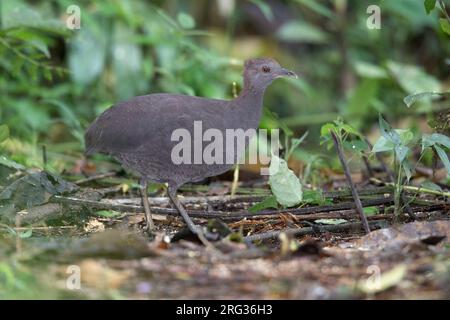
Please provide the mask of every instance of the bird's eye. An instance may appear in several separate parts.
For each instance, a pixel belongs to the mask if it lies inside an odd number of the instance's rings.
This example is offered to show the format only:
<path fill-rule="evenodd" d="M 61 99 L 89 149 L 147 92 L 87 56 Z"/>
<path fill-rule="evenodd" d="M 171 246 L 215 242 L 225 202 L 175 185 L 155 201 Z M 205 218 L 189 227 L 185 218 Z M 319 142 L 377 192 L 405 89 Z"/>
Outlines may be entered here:
<path fill-rule="evenodd" d="M 271 71 L 270 67 L 266 66 L 264 66 L 263 65 L 262 70 L 264 73 L 269 73 Z"/>

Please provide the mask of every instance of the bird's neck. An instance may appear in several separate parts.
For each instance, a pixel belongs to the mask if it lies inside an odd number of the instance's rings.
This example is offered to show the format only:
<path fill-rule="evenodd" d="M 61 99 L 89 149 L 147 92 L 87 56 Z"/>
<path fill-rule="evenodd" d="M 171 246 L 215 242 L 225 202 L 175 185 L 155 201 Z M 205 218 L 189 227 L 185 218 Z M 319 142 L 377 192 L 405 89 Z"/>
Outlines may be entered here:
<path fill-rule="evenodd" d="M 265 92 L 265 88 L 256 88 L 244 82 L 244 87 L 239 96 L 233 100 L 233 105 L 236 109 L 235 114 L 241 119 L 246 119 L 246 126 L 249 128 L 256 128 L 258 127 L 262 112 L 264 92 Z"/>

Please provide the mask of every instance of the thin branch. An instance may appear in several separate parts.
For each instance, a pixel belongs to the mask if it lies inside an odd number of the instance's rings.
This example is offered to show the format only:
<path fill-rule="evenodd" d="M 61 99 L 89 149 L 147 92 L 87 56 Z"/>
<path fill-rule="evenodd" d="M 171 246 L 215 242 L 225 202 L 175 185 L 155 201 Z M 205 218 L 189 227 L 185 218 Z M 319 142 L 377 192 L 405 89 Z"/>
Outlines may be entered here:
<path fill-rule="evenodd" d="M 331 225 L 321 226 L 317 228 L 313 227 L 291 228 L 280 230 L 278 230 L 257 234 L 244 237 L 244 241 L 248 242 L 265 240 L 272 239 L 277 239 L 281 233 L 285 233 L 289 235 L 296 236 L 303 236 L 316 233 L 318 231 L 337 232 L 341 232 L 359 228 L 363 227 L 362 222 L 356 222 L 352 223 L 347 223 L 336 225 Z M 378 221 L 371 221 L 369 224 L 373 227 L 381 227 L 388 222 L 385 220 L 380 220 Z"/>
<path fill-rule="evenodd" d="M 237 220 L 252 217 L 266 218 L 270 216 L 276 217 L 283 213 L 289 213 L 293 215 L 302 215 L 316 213 L 355 209 L 355 202 L 344 202 L 339 204 L 289 209 L 275 210 L 266 210 L 258 212 L 249 212 L 245 210 L 236 212 L 228 211 L 212 211 L 190 210 L 187 211 L 190 216 L 194 218 L 205 218 L 207 219 L 218 218 L 226 220 Z M 50 202 L 64 204 L 74 206 L 83 206 L 93 208 L 100 210 L 110 210 L 124 212 L 140 213 L 144 211 L 142 205 L 128 205 L 103 201 L 99 201 L 89 200 L 72 197 L 66 197 L 56 195 L 50 198 Z M 362 206 L 367 207 L 382 205 L 393 204 L 393 196 L 366 200 L 362 200 Z M 153 213 L 178 216 L 178 211 L 174 209 L 151 206 L 150 209 Z"/>
<path fill-rule="evenodd" d="M 93 181 L 98 180 L 109 177 L 112 177 L 116 175 L 116 172 L 108 172 L 104 173 L 96 175 L 86 178 L 80 179 L 74 182 L 74 183 L 78 185 Z"/>
<path fill-rule="evenodd" d="M 383 171 L 387 174 L 390 181 L 391 182 L 395 182 L 395 179 L 393 173 L 388 167 L 385 163 L 383 158 L 380 153 L 375 153 L 376 158 L 380 164 Z M 403 193 L 401 195 L 401 200 L 404 205 L 407 212 L 410 217 L 414 220 L 416 219 L 416 218 L 409 205 L 406 201 L 406 199 Z M 370 150 L 374 149 L 373 148 L 372 144 L 366 139 L 365 140 Z"/>
<path fill-rule="evenodd" d="M 366 233 L 370 233 L 370 230 L 368 222 L 363 210 L 362 204 L 355 186 L 345 159 L 343 154 L 342 147 L 338 138 L 333 130 L 329 130 L 333 139 L 337 153 L 344 171 L 346 177 L 350 187 L 357 211 L 360 216 L 361 221 L 363 226 Z"/>

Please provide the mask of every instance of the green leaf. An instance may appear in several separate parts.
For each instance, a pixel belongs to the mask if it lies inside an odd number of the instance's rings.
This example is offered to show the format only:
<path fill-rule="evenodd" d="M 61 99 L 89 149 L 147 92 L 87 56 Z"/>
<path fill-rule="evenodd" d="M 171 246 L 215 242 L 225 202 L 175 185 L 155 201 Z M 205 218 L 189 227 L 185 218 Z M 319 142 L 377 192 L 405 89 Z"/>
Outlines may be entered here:
<path fill-rule="evenodd" d="M 9 138 L 9 127 L 5 124 L 1 125 L 0 126 L 0 143 L 4 141 Z"/>
<path fill-rule="evenodd" d="M 443 163 L 447 171 L 447 176 L 450 176 L 450 162 L 446 153 L 442 148 L 436 145 L 434 145 L 436 152 Z"/>
<path fill-rule="evenodd" d="M 394 150 L 395 146 L 392 142 L 387 140 L 384 136 L 380 136 L 379 138 L 374 145 L 372 149 L 372 152 L 375 153 L 381 152 L 390 151 Z"/>
<path fill-rule="evenodd" d="M 269 182 L 272 192 L 275 196 L 278 202 L 282 205 L 287 207 L 291 207 L 299 204 L 302 200 L 302 187 L 300 181 L 296 175 L 288 167 L 286 161 L 280 158 L 273 154 L 269 170 L 270 175 Z"/>
<path fill-rule="evenodd" d="M 337 132 L 337 126 L 335 124 L 331 123 L 327 123 L 322 126 L 320 131 L 321 135 L 321 137 L 330 137 L 330 131 L 333 130 L 335 132 Z"/>
<path fill-rule="evenodd" d="M 24 166 L 9 159 L 4 156 L 0 156 L 0 165 L 7 166 L 5 167 L 11 168 L 17 170 L 21 170 L 23 171 L 27 169 Z"/>
<path fill-rule="evenodd" d="M 96 215 L 107 218 L 111 218 L 116 217 L 121 215 L 121 212 L 119 212 L 111 210 L 101 210 L 96 212 Z"/>
<path fill-rule="evenodd" d="M 373 206 L 371 207 L 364 207 L 363 210 L 364 213 L 367 217 L 372 216 L 378 214 L 379 211 L 377 207 Z"/>
<path fill-rule="evenodd" d="M 439 19 L 441 28 L 447 35 L 450 35 L 450 24 L 449 20 L 448 20 L 444 18 L 441 18 Z"/>
<path fill-rule="evenodd" d="M 399 145 L 395 146 L 395 151 L 397 159 L 399 162 L 403 162 L 405 159 L 410 150 L 409 148 L 403 145 Z"/>
<path fill-rule="evenodd" d="M 358 75 L 365 78 L 378 79 L 384 79 L 388 78 L 388 75 L 386 71 L 382 68 L 374 64 L 369 63 L 367 62 L 359 61 L 354 64 L 354 66 L 355 70 Z"/>
<path fill-rule="evenodd" d="M 347 220 L 343 219 L 319 219 L 314 221 L 316 223 L 317 223 L 329 225 L 335 225 L 342 224 L 347 222 Z"/>
<path fill-rule="evenodd" d="M 395 130 L 394 131 L 390 125 L 380 114 L 379 117 L 379 125 L 382 136 L 395 145 L 399 145 L 401 142 L 401 140 L 399 135 Z"/>
<path fill-rule="evenodd" d="M 286 23 L 281 26 L 277 33 L 278 38 L 285 41 L 292 42 L 317 43 L 326 43 L 328 38 L 327 34 L 320 29 L 308 23 L 303 22 L 299 21 L 291 21 Z"/>
<path fill-rule="evenodd" d="M 267 197 L 263 200 L 261 202 L 257 203 L 248 209 L 249 212 L 257 212 L 261 211 L 265 209 L 272 208 L 276 209 L 278 208 L 278 204 L 277 200 L 275 196 L 271 196 Z"/>
<path fill-rule="evenodd" d="M 450 92 L 446 92 L 442 93 L 438 92 L 424 92 L 420 93 L 409 95 L 404 98 L 404 103 L 408 106 L 406 107 L 410 107 L 417 101 L 423 99 L 430 99 L 436 96 L 441 96 L 450 95 Z"/>
<path fill-rule="evenodd" d="M 429 13 L 435 8 L 436 0 L 425 0 L 424 2 L 424 6 L 427 14 L 431 14 Z"/>
<path fill-rule="evenodd" d="M 425 148 L 434 146 L 435 144 L 439 144 L 445 146 L 446 148 L 450 148 L 450 138 L 442 134 L 436 133 L 430 134 L 432 135 L 424 134 L 422 137 L 422 152 Z"/>
<path fill-rule="evenodd" d="M 333 203 L 331 202 L 324 197 L 322 190 L 318 189 L 320 190 L 305 190 L 303 193 L 303 199 L 302 201 L 306 203 L 321 204 L 329 204 Z"/>
<path fill-rule="evenodd" d="M 191 29 L 195 27 L 195 22 L 194 18 L 190 15 L 186 13 L 182 12 L 180 12 L 177 16 L 177 18 L 178 22 L 183 29 Z"/>
<path fill-rule="evenodd" d="M 343 141 L 343 146 L 347 149 L 352 151 L 356 151 L 361 153 L 367 151 L 368 149 L 368 145 L 365 141 L 358 139 L 353 139 L 355 140 L 347 141 Z"/>
<path fill-rule="evenodd" d="M 402 162 L 406 156 L 409 151 L 408 144 L 413 141 L 414 137 L 413 133 L 407 129 L 392 129 L 388 123 L 383 120 L 380 123 L 380 128 L 382 124 L 384 127 L 384 135 L 380 136 L 380 137 L 374 145 L 372 149 L 374 153 L 394 150 L 399 161 Z M 382 132 L 383 135 L 383 129 Z"/>

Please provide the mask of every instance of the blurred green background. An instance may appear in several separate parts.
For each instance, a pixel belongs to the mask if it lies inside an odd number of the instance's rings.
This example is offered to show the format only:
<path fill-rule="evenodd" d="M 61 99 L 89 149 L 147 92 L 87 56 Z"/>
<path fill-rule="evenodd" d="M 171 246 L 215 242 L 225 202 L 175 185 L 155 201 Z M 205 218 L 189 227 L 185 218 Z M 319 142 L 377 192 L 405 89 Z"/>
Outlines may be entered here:
<path fill-rule="evenodd" d="M 378 116 L 380 112 L 395 127 L 407 128 L 418 134 L 434 131 L 429 124 L 439 114 L 448 116 L 448 98 L 424 99 L 407 108 L 403 100 L 405 96 L 422 92 L 448 92 L 450 88 L 450 37 L 441 26 L 444 15 L 438 8 L 428 13 L 423 3 L 435 3 L 431 0 L 286 0 L 282 1 L 260 0 L 135 1 L 131 0 L 93 1 L 56 0 L 46 1 L 0 0 L 0 168 L 44 168 L 42 146 L 47 148 L 48 169 L 56 173 L 80 175 L 84 148 L 84 131 L 94 118 L 116 102 L 138 95 L 160 92 L 180 93 L 215 98 L 232 99 L 235 87 L 240 90 L 243 61 L 248 58 L 265 56 L 273 58 L 300 75 L 299 79 L 275 81 L 267 90 L 264 103 L 266 111 L 260 126 L 267 128 L 282 128 L 297 137 L 309 132 L 305 142 L 294 152 L 294 159 L 310 172 L 319 167 L 326 170 L 324 176 L 331 175 L 330 165 L 340 167 L 334 152 L 319 144 L 321 126 L 340 117 L 366 135 L 373 143 L 378 137 Z M 51 288 L 55 282 L 51 273 L 36 263 L 37 273 L 15 262 L 16 239 L 21 238 L 13 232 L 14 237 L 7 239 L 0 253 L 0 298 L 52 298 L 58 295 Z M 381 14 L 380 30 L 368 28 L 372 13 L 367 12 L 370 5 L 379 6 Z M 73 21 L 74 5 L 80 9 L 80 28 L 71 30 L 66 24 Z M 106 157 L 98 156 L 95 171 L 108 171 L 110 163 Z M 15 170 L 0 171 L 0 186 L 8 185 L 7 174 L 15 176 Z M 321 185 L 320 181 L 309 181 L 313 186 Z M 31 236 L 31 229 L 23 234 L 23 238 Z M 310 174 L 311 180 L 321 180 L 316 175 Z M 444 0 L 448 13 L 450 0 Z"/>
<path fill-rule="evenodd" d="M 408 109 L 403 102 L 404 96 L 425 91 L 449 91 L 450 37 L 439 26 L 439 9 L 427 14 L 423 0 L 368 1 L 330 0 L 243 1 L 223 0 L 175 1 L 75 1 L 71 0 L 37 1 L 1 0 L 0 5 L 0 117 L 3 135 L 10 134 L 0 145 L 0 154 L 28 167 L 42 167 L 41 145 L 46 145 L 50 167 L 59 172 L 70 169 L 82 157 L 84 130 L 95 117 L 114 103 L 134 96 L 157 92 L 168 92 L 228 99 L 233 97 L 233 82 L 240 88 L 243 59 L 268 55 L 301 75 L 298 80 L 277 81 L 267 90 L 264 107 L 277 115 L 267 112 L 260 126 L 271 128 L 285 124 L 298 136 L 308 130 L 309 134 L 303 150 L 296 153 L 297 158 L 308 161 L 314 153 L 326 152 L 318 144 L 321 125 L 340 117 L 369 136 L 376 127 L 379 112 L 397 126 L 428 130 L 427 121 L 435 112 L 446 108 L 445 102 L 423 101 Z M 368 29 L 368 5 L 378 5 L 381 10 L 381 29 Z M 72 18 L 71 5 L 79 6 L 81 15 L 80 29 L 70 30 L 66 25 Z"/>

